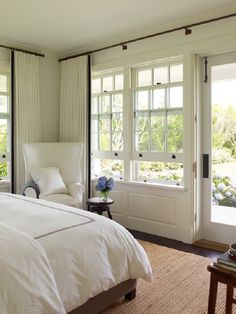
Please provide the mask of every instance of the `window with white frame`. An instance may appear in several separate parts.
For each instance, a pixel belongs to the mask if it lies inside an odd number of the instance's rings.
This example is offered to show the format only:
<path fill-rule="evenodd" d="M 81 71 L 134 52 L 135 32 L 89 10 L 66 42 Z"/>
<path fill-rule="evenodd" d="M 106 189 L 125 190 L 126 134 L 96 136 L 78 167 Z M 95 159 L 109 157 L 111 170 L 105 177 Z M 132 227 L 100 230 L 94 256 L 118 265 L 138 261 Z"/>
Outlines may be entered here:
<path fill-rule="evenodd" d="M 148 65 L 125 69 L 120 72 L 101 73 L 92 79 L 91 133 L 92 163 L 92 172 L 93 176 L 107 175 L 130 181 L 137 181 L 176 185 L 183 185 L 184 174 L 183 169 L 183 65 L 180 60 L 176 61 L 171 60 L 164 63 L 153 63 Z M 124 84 L 124 82 L 132 82 L 129 84 Z"/>
<path fill-rule="evenodd" d="M 6 178 L 10 178 L 10 78 L 9 71 L 5 70 L 2 70 L 0 65 L 0 179 Z"/>
<path fill-rule="evenodd" d="M 133 105 L 134 119 L 134 130 L 133 171 L 133 180 L 148 182 L 154 182 L 183 185 L 183 64 L 173 64 L 160 64 L 134 69 L 132 78 L 134 99 Z"/>
<path fill-rule="evenodd" d="M 115 178 L 123 179 L 124 175 L 123 144 L 123 114 L 124 92 L 124 73 L 121 71 L 117 72 L 113 72 L 95 77 L 92 81 L 92 92 L 91 115 L 91 145 L 93 157 L 92 164 L 93 174 L 94 176 L 107 175 L 112 176 Z"/>

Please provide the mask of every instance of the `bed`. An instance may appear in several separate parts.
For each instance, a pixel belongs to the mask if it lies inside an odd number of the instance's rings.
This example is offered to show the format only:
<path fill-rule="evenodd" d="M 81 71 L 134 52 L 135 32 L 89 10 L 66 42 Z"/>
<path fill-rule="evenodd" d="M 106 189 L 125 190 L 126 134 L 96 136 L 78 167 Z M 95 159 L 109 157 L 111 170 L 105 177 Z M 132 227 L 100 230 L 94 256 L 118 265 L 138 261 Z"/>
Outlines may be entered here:
<path fill-rule="evenodd" d="M 122 296 L 131 299 L 135 297 L 136 285 L 136 279 L 141 278 L 152 281 L 152 271 L 145 251 L 127 230 L 117 223 L 106 218 L 89 212 L 62 205 L 6 193 L 0 193 L 0 268 L 1 272 L 0 281 L 0 314 L 6 314 L 63 313 L 97 313 L 105 308 Z"/>

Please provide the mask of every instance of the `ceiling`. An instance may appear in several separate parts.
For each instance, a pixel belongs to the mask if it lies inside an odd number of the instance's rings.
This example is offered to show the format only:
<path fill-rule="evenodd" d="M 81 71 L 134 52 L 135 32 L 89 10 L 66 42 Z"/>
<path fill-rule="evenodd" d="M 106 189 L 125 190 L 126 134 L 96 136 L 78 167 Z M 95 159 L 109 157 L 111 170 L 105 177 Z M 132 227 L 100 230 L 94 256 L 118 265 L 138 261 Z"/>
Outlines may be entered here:
<path fill-rule="evenodd" d="M 148 30 L 156 31 L 164 25 L 170 25 L 177 22 L 182 26 L 181 21 L 190 21 L 191 18 L 203 16 L 213 11 L 217 13 L 224 9 L 228 9 L 232 7 L 232 13 L 235 13 L 235 0 L 151 0 L 39 0 L 0 0 L 0 41 L 18 44 L 29 47 L 33 47 L 41 49 L 47 49 L 62 54 L 66 52 L 74 50 L 81 51 L 90 47 L 98 47 L 104 44 L 128 39 L 141 33 L 148 33 Z"/>

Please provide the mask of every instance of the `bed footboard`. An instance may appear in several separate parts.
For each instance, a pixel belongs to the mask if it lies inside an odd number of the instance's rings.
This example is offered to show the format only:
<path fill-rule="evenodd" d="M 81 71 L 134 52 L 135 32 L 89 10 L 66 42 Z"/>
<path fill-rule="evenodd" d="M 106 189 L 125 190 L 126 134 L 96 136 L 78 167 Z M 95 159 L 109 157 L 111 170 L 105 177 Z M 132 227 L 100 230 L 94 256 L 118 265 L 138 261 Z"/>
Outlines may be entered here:
<path fill-rule="evenodd" d="M 132 290 L 126 294 L 125 295 L 125 299 L 129 301 L 133 300 L 136 296 L 136 288 Z"/>
<path fill-rule="evenodd" d="M 137 280 L 130 279 L 112 288 L 107 291 L 105 291 L 94 297 L 88 300 L 86 303 L 75 309 L 69 313 L 67 314 L 96 314 L 104 310 L 111 305 L 120 298 L 124 296 L 126 300 L 131 300 L 135 298 L 136 294 L 136 290 Z"/>

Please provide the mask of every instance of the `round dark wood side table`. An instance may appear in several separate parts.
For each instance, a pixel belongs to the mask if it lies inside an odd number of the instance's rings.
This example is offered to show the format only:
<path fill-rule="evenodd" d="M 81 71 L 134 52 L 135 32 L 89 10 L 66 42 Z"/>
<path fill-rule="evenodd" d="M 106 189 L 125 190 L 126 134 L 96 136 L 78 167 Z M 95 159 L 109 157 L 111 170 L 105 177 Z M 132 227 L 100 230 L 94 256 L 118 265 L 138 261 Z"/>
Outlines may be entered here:
<path fill-rule="evenodd" d="M 102 215 L 104 211 L 106 211 L 108 215 L 109 218 L 112 219 L 112 216 L 110 210 L 110 205 L 114 203 L 114 200 L 110 199 L 112 198 L 107 198 L 106 200 L 102 198 L 98 197 L 92 197 L 87 200 L 88 209 L 88 211 L 95 212 L 96 212 L 100 215 Z"/>

